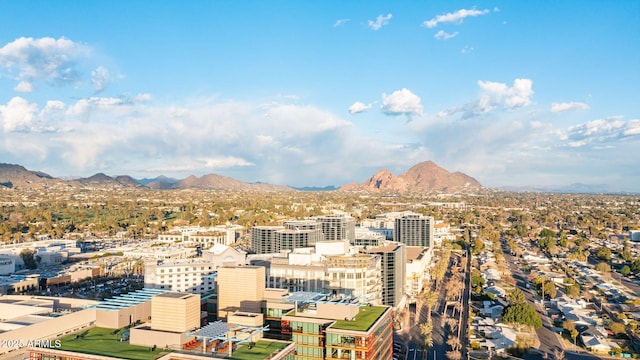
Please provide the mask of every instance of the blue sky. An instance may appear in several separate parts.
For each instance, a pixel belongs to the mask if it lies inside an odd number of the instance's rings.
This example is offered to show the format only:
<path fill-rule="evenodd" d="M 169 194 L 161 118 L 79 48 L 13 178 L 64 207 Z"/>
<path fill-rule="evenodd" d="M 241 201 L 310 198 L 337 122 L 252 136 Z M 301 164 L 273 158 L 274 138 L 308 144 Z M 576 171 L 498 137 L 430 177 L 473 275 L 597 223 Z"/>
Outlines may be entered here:
<path fill-rule="evenodd" d="M 431 160 L 450 171 L 463 171 L 487 186 L 606 184 L 617 190 L 640 191 L 640 1 L 408 1 L 388 2 L 366 1 L 190 1 L 79 2 L 75 1 L 0 1 L 0 162 L 16 163 L 57 176 L 89 176 L 96 173 L 142 177 L 220 174 L 251 182 L 257 181 L 298 186 L 338 185 L 364 181 L 383 166 L 398 175 L 420 161 Z"/>

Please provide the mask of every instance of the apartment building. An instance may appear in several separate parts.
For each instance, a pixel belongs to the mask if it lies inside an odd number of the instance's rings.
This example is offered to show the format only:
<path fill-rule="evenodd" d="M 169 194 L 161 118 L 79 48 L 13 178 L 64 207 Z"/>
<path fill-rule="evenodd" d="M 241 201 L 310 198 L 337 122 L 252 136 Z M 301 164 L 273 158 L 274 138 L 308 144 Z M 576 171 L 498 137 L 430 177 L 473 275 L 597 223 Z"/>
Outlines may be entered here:
<path fill-rule="evenodd" d="M 325 240 L 347 240 L 351 243 L 355 238 L 355 219 L 349 215 L 341 214 L 339 215 L 331 215 L 311 217 L 310 219 L 316 221 L 321 224 L 322 231 Z"/>
<path fill-rule="evenodd" d="M 171 260 L 164 260 L 150 261 L 145 263 L 145 272 L 144 277 L 145 287 L 150 288 L 171 290 L 175 291 L 202 294 L 215 290 L 216 285 L 215 280 L 215 273 L 220 266 L 231 266 L 244 265 L 246 262 L 246 253 L 235 248 L 220 244 L 216 244 L 210 249 L 203 252 L 202 257 L 185 259 Z"/>
<path fill-rule="evenodd" d="M 393 242 L 386 242 L 383 246 L 371 247 L 362 250 L 362 253 L 379 255 L 381 259 L 382 299 L 382 304 L 389 306 L 396 307 L 403 303 L 405 291 L 407 256 L 406 244 Z"/>
<path fill-rule="evenodd" d="M 434 218 L 430 216 L 424 216 L 420 214 L 407 214 L 395 220 L 394 241 L 402 243 L 408 246 L 421 246 L 427 248 L 433 248 Z"/>
<path fill-rule="evenodd" d="M 338 295 L 350 298 L 355 298 L 364 303 L 381 304 L 382 295 L 381 266 L 381 256 L 377 254 L 360 254 L 349 250 L 348 243 L 344 241 L 321 241 L 316 244 L 315 249 L 308 248 L 296 250 L 290 253 L 276 254 L 251 261 L 255 265 L 260 265 L 266 267 L 266 287 L 287 289 L 292 292 L 304 291 Z"/>
<path fill-rule="evenodd" d="M 251 228 L 252 236 L 252 249 L 256 254 L 275 253 L 285 250 L 291 250 L 313 246 L 319 241 L 324 238 L 320 223 L 310 220 L 291 220 L 283 222 L 283 226 L 256 226 Z"/>
<path fill-rule="evenodd" d="M 416 297 L 422 292 L 425 281 L 429 280 L 429 269 L 432 257 L 432 250 L 420 246 L 418 247 L 406 246 L 407 261 L 406 268 L 405 292 L 410 302 L 414 302 Z"/>
<path fill-rule="evenodd" d="M 352 245 L 356 246 L 365 247 L 375 246 L 374 247 L 382 245 L 385 241 L 386 237 L 384 234 L 370 230 L 371 229 L 359 227 L 361 228 L 356 228 L 354 242 L 353 240 Z"/>

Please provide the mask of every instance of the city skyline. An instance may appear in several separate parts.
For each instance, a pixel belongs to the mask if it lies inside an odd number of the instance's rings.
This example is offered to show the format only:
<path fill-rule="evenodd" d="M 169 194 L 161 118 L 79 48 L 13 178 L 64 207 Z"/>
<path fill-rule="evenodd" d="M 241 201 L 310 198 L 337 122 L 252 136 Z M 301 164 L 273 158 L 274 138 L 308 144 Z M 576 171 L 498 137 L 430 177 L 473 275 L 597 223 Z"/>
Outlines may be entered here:
<path fill-rule="evenodd" d="M 89 176 L 99 172 L 141 178 L 162 175 L 179 178 L 214 173 L 245 181 L 297 186 L 323 186 L 362 182 L 382 167 L 398 175 L 420 161 L 431 160 L 450 171 L 462 171 L 488 187 L 538 185 L 607 184 L 615 190 L 640 191 L 640 115 L 638 111 L 640 72 L 640 4 L 633 1 L 605 2 L 476 2 L 390 3 L 222 2 L 160 3 L 144 1 L 124 4 L 60 2 L 4 2 L 0 19 L 5 26 L 0 39 L 0 159 L 57 176 Z"/>

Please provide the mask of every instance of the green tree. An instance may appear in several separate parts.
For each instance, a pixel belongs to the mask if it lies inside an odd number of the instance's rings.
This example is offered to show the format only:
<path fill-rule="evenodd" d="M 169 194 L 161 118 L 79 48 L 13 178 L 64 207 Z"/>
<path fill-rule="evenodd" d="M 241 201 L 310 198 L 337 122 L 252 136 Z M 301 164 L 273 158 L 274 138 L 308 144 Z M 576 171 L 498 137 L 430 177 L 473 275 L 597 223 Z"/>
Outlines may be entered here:
<path fill-rule="evenodd" d="M 599 262 L 595 267 L 596 270 L 600 272 L 606 273 L 611 271 L 611 269 L 610 265 L 605 262 Z"/>
<path fill-rule="evenodd" d="M 506 295 L 507 300 L 512 304 L 525 302 L 525 296 L 523 292 L 519 289 L 518 288 L 514 288 L 510 290 L 509 290 Z"/>
<path fill-rule="evenodd" d="M 511 304 L 504 309 L 503 314 L 503 322 L 510 324 L 517 324 L 539 328 L 542 326 L 542 321 L 539 315 L 533 307 L 527 303 L 514 303 L 516 304 Z"/>
<path fill-rule="evenodd" d="M 574 345 L 576 345 L 576 341 L 579 334 L 578 330 L 576 329 L 574 329 L 570 331 L 570 335 L 574 342 Z"/>
<path fill-rule="evenodd" d="M 36 269 L 38 266 L 40 258 L 39 256 L 35 255 L 38 252 L 34 249 L 23 249 L 20 253 L 19 255 L 23 261 L 27 269 Z"/>
<path fill-rule="evenodd" d="M 565 286 L 565 291 L 566 295 L 572 298 L 576 298 L 580 296 L 580 286 L 577 284 L 573 284 Z"/>
<path fill-rule="evenodd" d="M 569 332 L 576 329 L 576 325 L 574 321 L 570 320 L 567 320 L 562 323 L 562 325 L 563 329 L 569 331 Z"/>
<path fill-rule="evenodd" d="M 604 261 L 608 261 L 611 260 L 611 255 L 612 257 L 611 251 L 610 249 L 604 246 L 603 246 L 599 248 L 598 249 L 596 253 L 597 258 Z"/>
<path fill-rule="evenodd" d="M 484 248 L 484 243 L 480 237 L 476 237 L 474 240 L 473 250 L 474 254 L 479 254 Z"/>
<path fill-rule="evenodd" d="M 624 324 L 617 322 L 612 322 L 608 324 L 608 328 L 615 334 L 622 334 L 626 332 Z"/>
<path fill-rule="evenodd" d="M 622 275 L 627 276 L 631 273 L 631 269 L 628 265 L 624 265 L 621 269 L 620 272 Z"/>
<path fill-rule="evenodd" d="M 553 238 L 557 235 L 556 234 L 554 231 L 544 228 L 546 229 L 541 230 L 539 237 L 544 238 Z"/>

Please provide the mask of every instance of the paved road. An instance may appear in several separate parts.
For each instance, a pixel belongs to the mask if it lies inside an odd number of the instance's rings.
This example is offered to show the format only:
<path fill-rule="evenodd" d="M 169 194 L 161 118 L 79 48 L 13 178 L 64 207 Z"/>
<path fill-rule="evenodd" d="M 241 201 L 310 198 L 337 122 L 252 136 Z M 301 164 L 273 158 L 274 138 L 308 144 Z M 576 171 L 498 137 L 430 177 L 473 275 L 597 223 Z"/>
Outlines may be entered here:
<path fill-rule="evenodd" d="M 526 288 L 527 278 L 526 274 L 524 274 L 519 266 L 515 264 L 516 258 L 512 256 L 505 243 L 503 243 L 503 251 L 506 262 L 513 277 L 516 281 L 516 284 L 523 292 L 527 301 L 538 310 L 544 311 L 544 306 L 536 302 L 534 298 L 535 292 Z M 550 330 L 553 326 L 553 324 L 548 316 L 545 315 L 541 315 L 543 326 L 535 330 L 540 342 L 539 350 L 550 355 L 553 354 L 554 350 L 562 350 L 563 347 L 560 341 L 554 332 Z"/>

